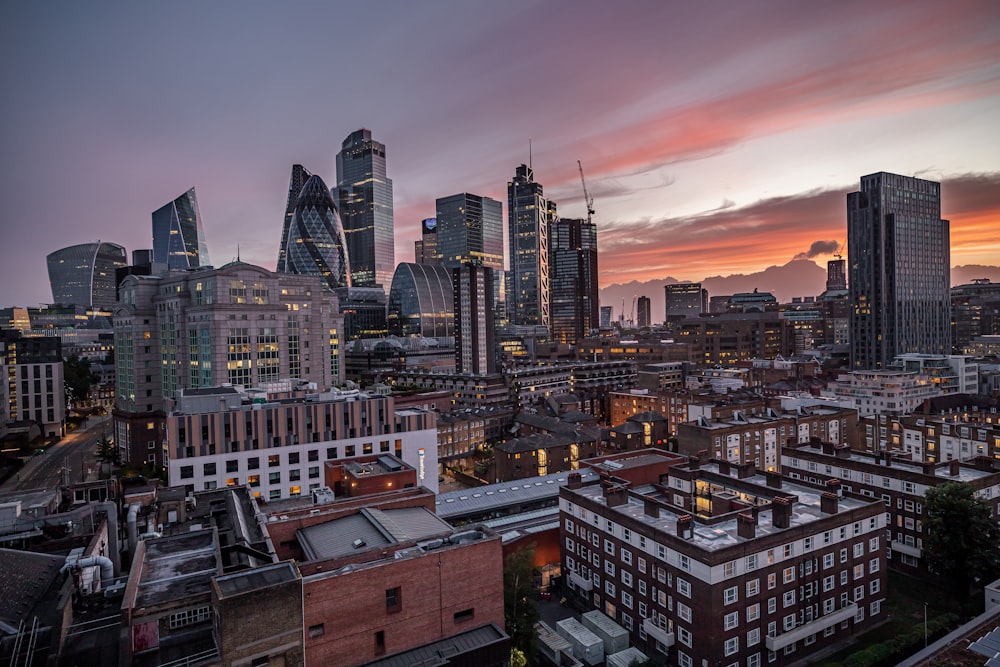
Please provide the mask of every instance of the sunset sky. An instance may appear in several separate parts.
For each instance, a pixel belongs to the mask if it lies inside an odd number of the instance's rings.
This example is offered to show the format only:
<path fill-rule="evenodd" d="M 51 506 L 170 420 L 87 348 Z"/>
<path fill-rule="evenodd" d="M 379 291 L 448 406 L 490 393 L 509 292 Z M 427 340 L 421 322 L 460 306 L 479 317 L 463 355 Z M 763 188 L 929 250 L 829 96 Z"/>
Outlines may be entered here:
<path fill-rule="evenodd" d="M 845 197 L 866 173 L 889 171 L 943 182 L 943 216 L 952 220 L 952 264 L 1000 264 L 1000 1 L 792 2 L 422 1 L 374 2 L 5 2 L 0 10 L 0 64 L 5 102 L 0 120 L 0 306 L 34 306 L 51 300 L 44 255 L 66 245 L 104 239 L 133 249 L 151 247 L 150 212 L 195 185 L 212 261 L 219 266 L 237 257 L 274 269 L 290 168 L 297 161 L 333 185 L 336 153 L 348 133 L 365 126 L 385 145 L 395 192 L 396 262 L 411 261 L 420 219 L 433 215 L 435 198 L 468 191 L 506 201 L 506 182 L 527 158 L 530 138 L 535 176 L 566 218 L 585 214 L 577 164 L 581 159 L 597 213 L 602 285 L 670 276 L 681 280 L 755 271 L 800 256 L 825 261 L 846 238 Z"/>

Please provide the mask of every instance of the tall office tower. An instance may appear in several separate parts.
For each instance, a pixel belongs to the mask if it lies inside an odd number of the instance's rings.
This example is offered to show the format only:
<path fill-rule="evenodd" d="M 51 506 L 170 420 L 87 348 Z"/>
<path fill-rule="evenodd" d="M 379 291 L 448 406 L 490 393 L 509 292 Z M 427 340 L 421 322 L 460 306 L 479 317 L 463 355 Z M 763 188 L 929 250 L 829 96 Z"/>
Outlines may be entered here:
<path fill-rule="evenodd" d="M 949 354 L 951 350 L 950 305 L 949 293 L 950 254 L 949 221 L 941 219 L 940 183 L 882 172 L 861 177 L 860 191 L 847 194 L 849 288 L 851 305 L 851 367 L 857 370 L 884 369 L 899 355 L 907 353 Z"/>
<path fill-rule="evenodd" d="M 342 149 L 336 156 L 337 183 L 340 209 L 347 241 L 352 273 L 351 284 L 355 286 L 381 286 L 388 292 L 395 267 L 392 181 L 386 176 L 386 154 L 384 145 L 372 139 L 371 130 L 359 129 L 348 136 L 342 143 Z"/>
<path fill-rule="evenodd" d="M 437 250 L 445 267 L 452 268 L 468 263 L 484 266 L 498 270 L 503 269 L 503 236 L 501 203 L 490 198 L 468 193 L 461 193 L 436 200 L 437 222 Z"/>
<path fill-rule="evenodd" d="M 494 272 L 491 268 L 468 264 L 451 269 L 454 299 L 455 365 L 457 374 L 473 374 L 478 375 L 497 373 L 497 352 L 493 311 L 493 289 Z"/>
<path fill-rule="evenodd" d="M 508 182 L 508 221 L 509 265 L 508 318 L 513 325 L 535 325 L 550 326 L 550 313 L 549 292 L 550 288 L 549 259 L 550 226 L 555 217 L 555 205 L 544 198 L 542 185 L 534 181 L 532 168 L 522 164 L 516 168 L 514 178 Z"/>
<path fill-rule="evenodd" d="M 647 328 L 652 325 L 651 316 L 651 301 L 649 297 L 643 296 L 639 296 L 637 300 L 637 323 L 639 328 Z"/>
<path fill-rule="evenodd" d="M 679 283 L 665 285 L 665 315 L 667 319 L 674 317 L 695 317 L 702 313 L 708 312 L 708 295 L 707 290 L 703 289 L 701 283 Z"/>
<path fill-rule="evenodd" d="M 185 270 L 210 265 L 205 237 L 196 198 L 195 188 L 194 187 L 152 213 L 153 251 L 153 273 L 164 273 L 170 270 Z"/>
<path fill-rule="evenodd" d="M 313 175 L 300 164 L 293 164 L 288 190 L 285 213 L 280 242 L 276 271 L 282 273 L 287 272 L 287 254 L 288 242 L 293 216 L 300 193 L 305 183 Z"/>
<path fill-rule="evenodd" d="M 99 242 L 80 244 L 61 249 L 49 254 L 46 259 L 54 304 L 73 304 L 109 310 L 114 306 L 116 299 L 116 269 L 126 266 L 126 251 L 121 245 Z"/>
<path fill-rule="evenodd" d="M 600 306 L 600 329 L 609 329 L 611 325 L 613 313 L 613 306 Z"/>
<path fill-rule="evenodd" d="M 847 290 L 846 260 L 842 259 L 827 261 L 827 274 L 826 291 Z"/>
<path fill-rule="evenodd" d="M 436 218 L 427 218 L 421 221 L 421 239 L 415 242 L 415 263 L 440 263 L 441 257 L 438 251 L 437 242 L 437 222 Z"/>
<path fill-rule="evenodd" d="M 164 465 L 163 419 L 170 400 L 177 398 L 179 390 L 228 384 L 252 387 L 281 380 L 298 379 L 314 383 L 322 389 L 342 385 L 344 378 L 341 350 L 344 317 L 338 312 L 337 300 L 320 276 L 298 276 L 279 273 L 236 261 L 218 269 L 210 267 L 163 276 L 128 275 L 120 286 L 121 301 L 114 317 L 116 384 L 114 416 L 116 441 L 126 460 Z"/>
<path fill-rule="evenodd" d="M 550 333 L 553 339 L 570 344 L 577 344 L 599 326 L 598 269 L 597 238 L 596 225 L 583 219 L 572 219 L 560 218 L 552 224 L 550 254 L 548 261 L 551 271 L 550 314 Z"/>
<path fill-rule="evenodd" d="M 330 192 L 323 180 L 318 175 L 311 175 L 303 186 L 295 202 L 287 238 L 284 273 L 321 276 L 328 288 L 333 289 L 351 285 L 349 256 L 345 235 L 337 209 Z"/>

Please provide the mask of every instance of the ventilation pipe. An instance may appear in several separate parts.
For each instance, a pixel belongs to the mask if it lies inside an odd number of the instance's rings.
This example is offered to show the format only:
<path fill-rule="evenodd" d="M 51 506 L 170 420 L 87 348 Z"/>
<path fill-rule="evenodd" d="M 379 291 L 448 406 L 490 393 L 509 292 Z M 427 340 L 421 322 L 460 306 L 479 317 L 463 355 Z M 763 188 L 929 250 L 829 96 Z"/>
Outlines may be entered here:
<path fill-rule="evenodd" d="M 106 588 L 111 585 L 114 579 L 114 566 L 112 562 L 109 558 L 102 556 L 91 556 L 66 564 L 61 568 L 60 572 L 64 573 L 69 570 L 77 571 L 85 567 L 100 566 L 101 570 L 101 582 L 102 588 Z"/>
<path fill-rule="evenodd" d="M 130 553 L 134 554 L 138 541 L 137 520 L 138 512 L 140 507 L 140 503 L 134 503 L 130 505 L 127 520 L 127 527 Z"/>
<path fill-rule="evenodd" d="M 98 511 L 104 511 L 107 517 L 109 542 L 108 544 L 109 556 L 113 564 L 114 576 L 118 576 L 121 570 L 120 557 L 118 511 L 117 503 L 108 501 L 95 504 Z"/>

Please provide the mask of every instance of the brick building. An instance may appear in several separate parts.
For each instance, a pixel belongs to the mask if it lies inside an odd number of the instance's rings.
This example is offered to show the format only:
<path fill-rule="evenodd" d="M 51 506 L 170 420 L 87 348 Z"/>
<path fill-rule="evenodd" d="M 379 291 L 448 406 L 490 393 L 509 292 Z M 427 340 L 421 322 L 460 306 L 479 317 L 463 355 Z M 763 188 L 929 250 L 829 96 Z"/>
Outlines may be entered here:
<path fill-rule="evenodd" d="M 560 490 L 563 575 L 583 604 L 600 609 L 630 631 L 632 643 L 683 667 L 699 665 L 743 665 L 788 664 L 871 628 L 884 618 L 885 564 L 885 518 L 882 503 L 841 492 L 835 485 L 820 487 L 783 481 L 777 473 L 758 474 L 752 465 L 735 467 L 724 462 L 677 464 L 646 451 L 642 465 L 628 466 L 621 460 L 603 464 L 602 480 L 585 484 L 577 477 Z"/>

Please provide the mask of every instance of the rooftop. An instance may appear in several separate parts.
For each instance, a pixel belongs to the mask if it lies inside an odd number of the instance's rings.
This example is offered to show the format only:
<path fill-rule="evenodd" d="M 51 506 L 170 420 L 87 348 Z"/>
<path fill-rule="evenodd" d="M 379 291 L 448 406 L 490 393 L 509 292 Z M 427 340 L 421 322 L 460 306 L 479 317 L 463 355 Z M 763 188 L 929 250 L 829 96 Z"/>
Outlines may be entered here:
<path fill-rule="evenodd" d="M 424 507 L 408 507 L 396 509 L 381 510 L 372 508 L 362 508 L 356 513 L 298 530 L 296 534 L 307 561 L 322 560 L 346 556 L 375 548 L 431 538 L 452 533 L 453 528 Z"/>
<path fill-rule="evenodd" d="M 134 608 L 149 608 L 200 594 L 208 594 L 211 589 L 211 579 L 221 572 L 216 534 L 214 530 L 201 530 L 146 541 L 141 572 L 135 595 Z"/>
<path fill-rule="evenodd" d="M 465 489 L 438 494 L 436 502 L 437 515 L 443 519 L 448 519 L 462 516 L 472 513 L 486 512 L 511 505 L 520 505 L 549 498 L 557 498 L 559 493 L 558 489 L 567 483 L 567 473 L 555 473 L 548 475 L 510 482 L 488 485 L 471 489 Z M 598 480 L 598 474 L 590 469 L 581 467 L 579 471 L 584 482 Z"/>

